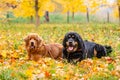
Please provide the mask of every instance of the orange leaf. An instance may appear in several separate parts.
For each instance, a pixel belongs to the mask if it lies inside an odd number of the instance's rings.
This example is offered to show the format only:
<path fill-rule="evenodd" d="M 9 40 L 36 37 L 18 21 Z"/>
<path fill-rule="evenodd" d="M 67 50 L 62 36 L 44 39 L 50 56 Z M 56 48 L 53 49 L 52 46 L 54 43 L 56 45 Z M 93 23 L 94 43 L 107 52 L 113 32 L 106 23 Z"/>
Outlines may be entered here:
<path fill-rule="evenodd" d="M 0 63 L 3 63 L 3 61 L 4 60 L 0 59 Z"/>
<path fill-rule="evenodd" d="M 47 71 L 45 71 L 45 75 L 46 77 L 50 77 L 50 73 Z"/>
<path fill-rule="evenodd" d="M 16 62 L 16 59 L 13 57 L 11 57 L 10 63 L 12 63 Z"/>

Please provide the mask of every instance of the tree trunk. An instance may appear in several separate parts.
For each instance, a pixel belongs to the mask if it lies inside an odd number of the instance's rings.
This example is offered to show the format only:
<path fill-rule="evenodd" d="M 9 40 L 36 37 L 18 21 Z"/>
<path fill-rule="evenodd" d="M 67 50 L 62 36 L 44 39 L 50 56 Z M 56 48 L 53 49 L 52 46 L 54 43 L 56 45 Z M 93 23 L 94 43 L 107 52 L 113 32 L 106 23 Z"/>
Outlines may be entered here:
<path fill-rule="evenodd" d="M 107 11 L 107 22 L 109 23 L 110 22 L 109 17 L 109 11 Z"/>
<path fill-rule="evenodd" d="M 8 20 L 9 16 L 9 12 L 8 11 L 6 17 Z"/>
<path fill-rule="evenodd" d="M 45 22 L 49 22 L 49 11 L 46 11 L 45 14 L 44 18 L 45 16 Z"/>
<path fill-rule="evenodd" d="M 36 27 L 40 26 L 39 25 L 40 20 L 39 19 L 38 10 L 39 12 L 38 4 L 38 0 L 35 0 L 35 15 L 36 23 Z"/>
<path fill-rule="evenodd" d="M 33 16 L 30 16 L 30 23 L 33 23 Z"/>
<path fill-rule="evenodd" d="M 10 18 L 9 12 L 7 12 L 6 17 L 6 21 L 9 22 L 10 21 L 9 17 Z"/>
<path fill-rule="evenodd" d="M 87 7 L 87 13 L 86 14 L 87 18 L 87 22 L 89 22 L 89 11 Z"/>
<path fill-rule="evenodd" d="M 120 23 L 120 6 L 118 6 L 119 18 L 119 25 Z"/>
<path fill-rule="evenodd" d="M 74 12 L 72 12 L 72 20 L 74 20 Z"/>
<path fill-rule="evenodd" d="M 67 13 L 67 23 L 69 23 L 69 10 Z"/>

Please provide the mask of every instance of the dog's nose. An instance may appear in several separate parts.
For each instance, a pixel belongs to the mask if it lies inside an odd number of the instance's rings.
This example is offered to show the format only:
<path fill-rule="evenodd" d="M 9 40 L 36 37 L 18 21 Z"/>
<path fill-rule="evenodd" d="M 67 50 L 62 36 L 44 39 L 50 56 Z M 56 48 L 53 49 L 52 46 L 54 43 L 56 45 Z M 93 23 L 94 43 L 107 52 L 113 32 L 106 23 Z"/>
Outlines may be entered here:
<path fill-rule="evenodd" d="M 70 41 L 69 44 L 72 44 L 72 41 Z"/>
<path fill-rule="evenodd" d="M 31 42 L 31 46 L 34 46 L 34 42 Z"/>

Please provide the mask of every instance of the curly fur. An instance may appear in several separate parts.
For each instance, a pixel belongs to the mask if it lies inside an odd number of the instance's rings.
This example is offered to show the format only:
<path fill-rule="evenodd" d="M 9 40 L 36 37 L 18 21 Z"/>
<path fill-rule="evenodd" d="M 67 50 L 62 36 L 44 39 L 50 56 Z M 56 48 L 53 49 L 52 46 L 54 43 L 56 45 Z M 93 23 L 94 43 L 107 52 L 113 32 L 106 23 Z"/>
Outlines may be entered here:
<path fill-rule="evenodd" d="M 28 59 L 32 60 L 37 61 L 42 57 L 50 57 L 56 59 L 62 58 L 62 45 L 60 44 L 55 43 L 51 44 L 45 44 L 42 39 L 43 38 L 39 37 L 39 35 L 35 33 L 32 33 L 30 34 L 26 37 L 24 39 L 25 43 L 25 47 L 28 53 Z"/>

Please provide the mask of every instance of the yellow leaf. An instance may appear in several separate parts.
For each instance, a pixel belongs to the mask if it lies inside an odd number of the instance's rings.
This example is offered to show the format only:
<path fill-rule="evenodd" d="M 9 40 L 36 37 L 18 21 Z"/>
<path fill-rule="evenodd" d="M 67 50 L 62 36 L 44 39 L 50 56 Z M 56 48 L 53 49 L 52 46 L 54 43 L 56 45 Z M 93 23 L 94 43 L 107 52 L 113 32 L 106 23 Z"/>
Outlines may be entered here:
<path fill-rule="evenodd" d="M 25 71 L 26 75 L 30 77 L 32 77 L 33 70 L 31 69 L 29 69 Z"/>
<path fill-rule="evenodd" d="M 11 56 L 11 57 L 16 58 L 18 58 L 19 57 L 17 52 L 14 52 Z"/>
<path fill-rule="evenodd" d="M 4 49 L 0 54 L 1 54 L 3 58 L 6 58 L 7 57 L 7 53 Z"/>

